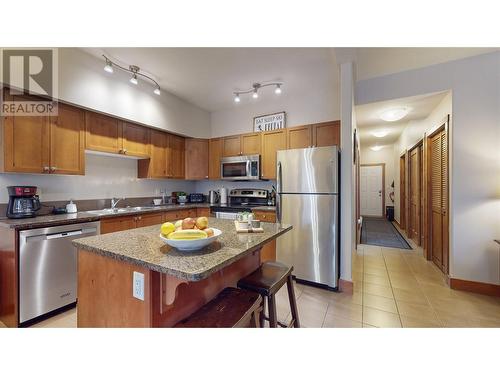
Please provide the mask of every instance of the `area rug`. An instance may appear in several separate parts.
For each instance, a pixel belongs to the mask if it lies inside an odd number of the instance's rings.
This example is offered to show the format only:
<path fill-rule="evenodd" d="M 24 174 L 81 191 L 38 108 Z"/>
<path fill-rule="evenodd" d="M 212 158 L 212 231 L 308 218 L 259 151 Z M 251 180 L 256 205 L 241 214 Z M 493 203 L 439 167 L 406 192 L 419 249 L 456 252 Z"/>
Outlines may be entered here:
<path fill-rule="evenodd" d="M 411 247 L 401 235 L 390 221 L 384 218 L 377 218 L 363 217 L 363 222 L 361 236 L 361 243 L 364 244 L 379 246 L 405 249 L 411 249 Z"/>

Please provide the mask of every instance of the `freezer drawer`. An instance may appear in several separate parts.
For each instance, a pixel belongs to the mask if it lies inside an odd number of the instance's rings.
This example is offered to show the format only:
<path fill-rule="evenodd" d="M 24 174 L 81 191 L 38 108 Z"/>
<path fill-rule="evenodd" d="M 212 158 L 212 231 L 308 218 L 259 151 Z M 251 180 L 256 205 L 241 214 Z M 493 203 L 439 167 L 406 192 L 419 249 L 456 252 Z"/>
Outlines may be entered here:
<path fill-rule="evenodd" d="M 19 317 L 19 322 L 22 323 L 72 303 L 77 300 L 77 249 L 70 243 L 73 239 L 100 234 L 100 222 L 92 222 L 73 225 L 69 225 L 21 231 L 19 235 L 20 242 L 19 261 L 19 300 L 20 304 Z"/>
<path fill-rule="evenodd" d="M 338 287 L 339 268 L 338 255 L 338 197 L 334 195 L 300 194 L 280 194 L 281 223 L 293 224 L 293 229 L 277 239 L 277 260 L 294 267 L 293 274 L 299 279 L 326 285 L 332 288 Z"/>

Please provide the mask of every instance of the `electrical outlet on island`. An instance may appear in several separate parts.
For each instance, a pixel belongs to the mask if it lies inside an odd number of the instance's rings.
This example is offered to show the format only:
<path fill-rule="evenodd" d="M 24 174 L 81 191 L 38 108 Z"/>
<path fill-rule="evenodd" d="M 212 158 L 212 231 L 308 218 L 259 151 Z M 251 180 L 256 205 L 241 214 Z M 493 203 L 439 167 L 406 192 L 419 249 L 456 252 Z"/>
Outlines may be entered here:
<path fill-rule="evenodd" d="M 144 274 L 137 272 L 133 271 L 133 297 L 138 299 L 144 301 Z"/>

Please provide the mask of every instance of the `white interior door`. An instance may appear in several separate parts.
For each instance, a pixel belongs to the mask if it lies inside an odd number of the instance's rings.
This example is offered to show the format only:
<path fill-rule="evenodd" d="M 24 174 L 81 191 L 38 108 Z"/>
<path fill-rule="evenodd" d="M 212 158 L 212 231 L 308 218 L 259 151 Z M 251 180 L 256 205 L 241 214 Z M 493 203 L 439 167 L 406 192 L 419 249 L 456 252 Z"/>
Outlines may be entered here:
<path fill-rule="evenodd" d="M 383 168 L 380 164 L 376 166 L 360 166 L 360 201 L 361 215 L 370 216 L 383 216 L 383 200 L 382 196 L 383 172 Z"/>

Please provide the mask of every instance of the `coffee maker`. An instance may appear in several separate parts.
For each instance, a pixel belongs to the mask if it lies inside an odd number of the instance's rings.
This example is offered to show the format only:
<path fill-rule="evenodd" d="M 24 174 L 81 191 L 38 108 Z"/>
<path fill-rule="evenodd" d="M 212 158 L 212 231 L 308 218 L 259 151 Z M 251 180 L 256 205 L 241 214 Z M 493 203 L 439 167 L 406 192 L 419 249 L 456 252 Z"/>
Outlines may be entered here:
<path fill-rule="evenodd" d="M 41 206 L 38 195 L 36 195 L 37 187 L 35 186 L 8 186 L 9 202 L 8 201 L 7 216 L 9 218 L 23 218 L 34 217 Z"/>

